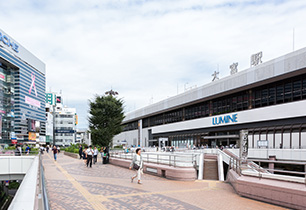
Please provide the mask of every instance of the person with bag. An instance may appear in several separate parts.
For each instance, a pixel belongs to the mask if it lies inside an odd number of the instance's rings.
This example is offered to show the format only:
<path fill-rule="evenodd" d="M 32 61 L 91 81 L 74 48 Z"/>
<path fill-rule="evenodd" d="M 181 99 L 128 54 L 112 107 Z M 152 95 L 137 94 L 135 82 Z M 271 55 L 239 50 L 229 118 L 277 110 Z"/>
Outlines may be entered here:
<path fill-rule="evenodd" d="M 133 181 L 136 177 L 138 178 L 138 182 L 136 183 L 141 184 L 142 184 L 141 181 L 141 174 L 143 174 L 143 162 L 141 154 L 141 150 L 142 149 L 138 148 L 136 150 L 136 156 L 135 154 L 129 168 L 131 171 L 132 167 L 135 171 L 136 169 L 136 174 L 132 177 L 131 178 L 131 182 L 133 182 Z"/>
<path fill-rule="evenodd" d="M 91 145 L 90 145 L 88 149 L 86 151 L 87 160 L 86 164 L 88 168 L 88 166 L 89 164 L 91 168 L 92 166 L 92 159 L 94 152 Z"/>

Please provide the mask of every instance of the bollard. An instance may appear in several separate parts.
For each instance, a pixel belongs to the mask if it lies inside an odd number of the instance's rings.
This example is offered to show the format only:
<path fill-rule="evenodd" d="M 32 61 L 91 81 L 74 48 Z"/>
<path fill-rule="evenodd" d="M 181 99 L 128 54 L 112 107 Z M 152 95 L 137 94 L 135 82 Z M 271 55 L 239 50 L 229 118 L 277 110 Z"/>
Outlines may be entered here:
<path fill-rule="evenodd" d="M 199 167 L 198 178 L 199 180 L 203 180 L 204 165 L 204 153 L 201 153 L 199 159 Z"/>

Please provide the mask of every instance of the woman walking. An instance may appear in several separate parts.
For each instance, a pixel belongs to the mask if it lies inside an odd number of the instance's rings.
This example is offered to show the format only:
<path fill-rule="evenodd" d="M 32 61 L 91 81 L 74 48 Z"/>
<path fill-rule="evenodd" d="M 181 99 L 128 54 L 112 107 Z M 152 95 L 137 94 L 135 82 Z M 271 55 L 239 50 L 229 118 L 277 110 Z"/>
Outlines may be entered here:
<path fill-rule="evenodd" d="M 143 162 L 141 154 L 141 150 L 142 149 L 138 148 L 136 150 L 136 156 L 135 154 L 129 168 L 131 170 L 132 168 L 136 170 L 136 174 L 132 177 L 131 178 L 131 182 L 133 182 L 133 181 L 136 177 L 138 178 L 138 182 L 136 183 L 141 184 L 142 184 L 141 181 L 141 175 L 143 172 Z"/>

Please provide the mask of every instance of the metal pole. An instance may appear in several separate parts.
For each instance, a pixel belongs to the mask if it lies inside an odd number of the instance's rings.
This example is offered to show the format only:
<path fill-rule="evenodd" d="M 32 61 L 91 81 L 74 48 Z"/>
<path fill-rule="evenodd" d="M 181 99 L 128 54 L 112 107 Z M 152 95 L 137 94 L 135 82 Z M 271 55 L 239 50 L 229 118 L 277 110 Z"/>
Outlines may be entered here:
<path fill-rule="evenodd" d="M 57 106 L 53 105 L 53 147 L 55 144 L 55 107 Z"/>

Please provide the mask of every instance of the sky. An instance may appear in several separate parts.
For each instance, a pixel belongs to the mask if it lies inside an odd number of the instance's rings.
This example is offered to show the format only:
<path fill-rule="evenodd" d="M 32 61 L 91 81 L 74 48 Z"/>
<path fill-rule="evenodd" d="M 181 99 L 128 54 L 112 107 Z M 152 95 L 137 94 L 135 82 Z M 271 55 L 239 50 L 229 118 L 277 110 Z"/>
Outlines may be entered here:
<path fill-rule="evenodd" d="M 95 95 L 102 95 L 110 89 L 117 91 L 124 102 L 126 113 L 181 93 L 188 89 L 201 86 L 211 82 L 213 72 L 218 70 L 220 79 L 230 75 L 229 65 L 238 61 L 238 72 L 250 67 L 250 58 L 252 54 L 263 51 L 262 62 L 268 61 L 296 50 L 306 47 L 306 0 L 300 0 L 142 0 L 46 0 L 42 1 L 26 0 L 0 1 L 0 28 L 26 48 L 46 64 L 46 91 L 62 92 L 64 104 L 70 107 L 75 107 L 79 116 L 79 128 L 87 128 L 88 101 L 93 99 Z"/>

